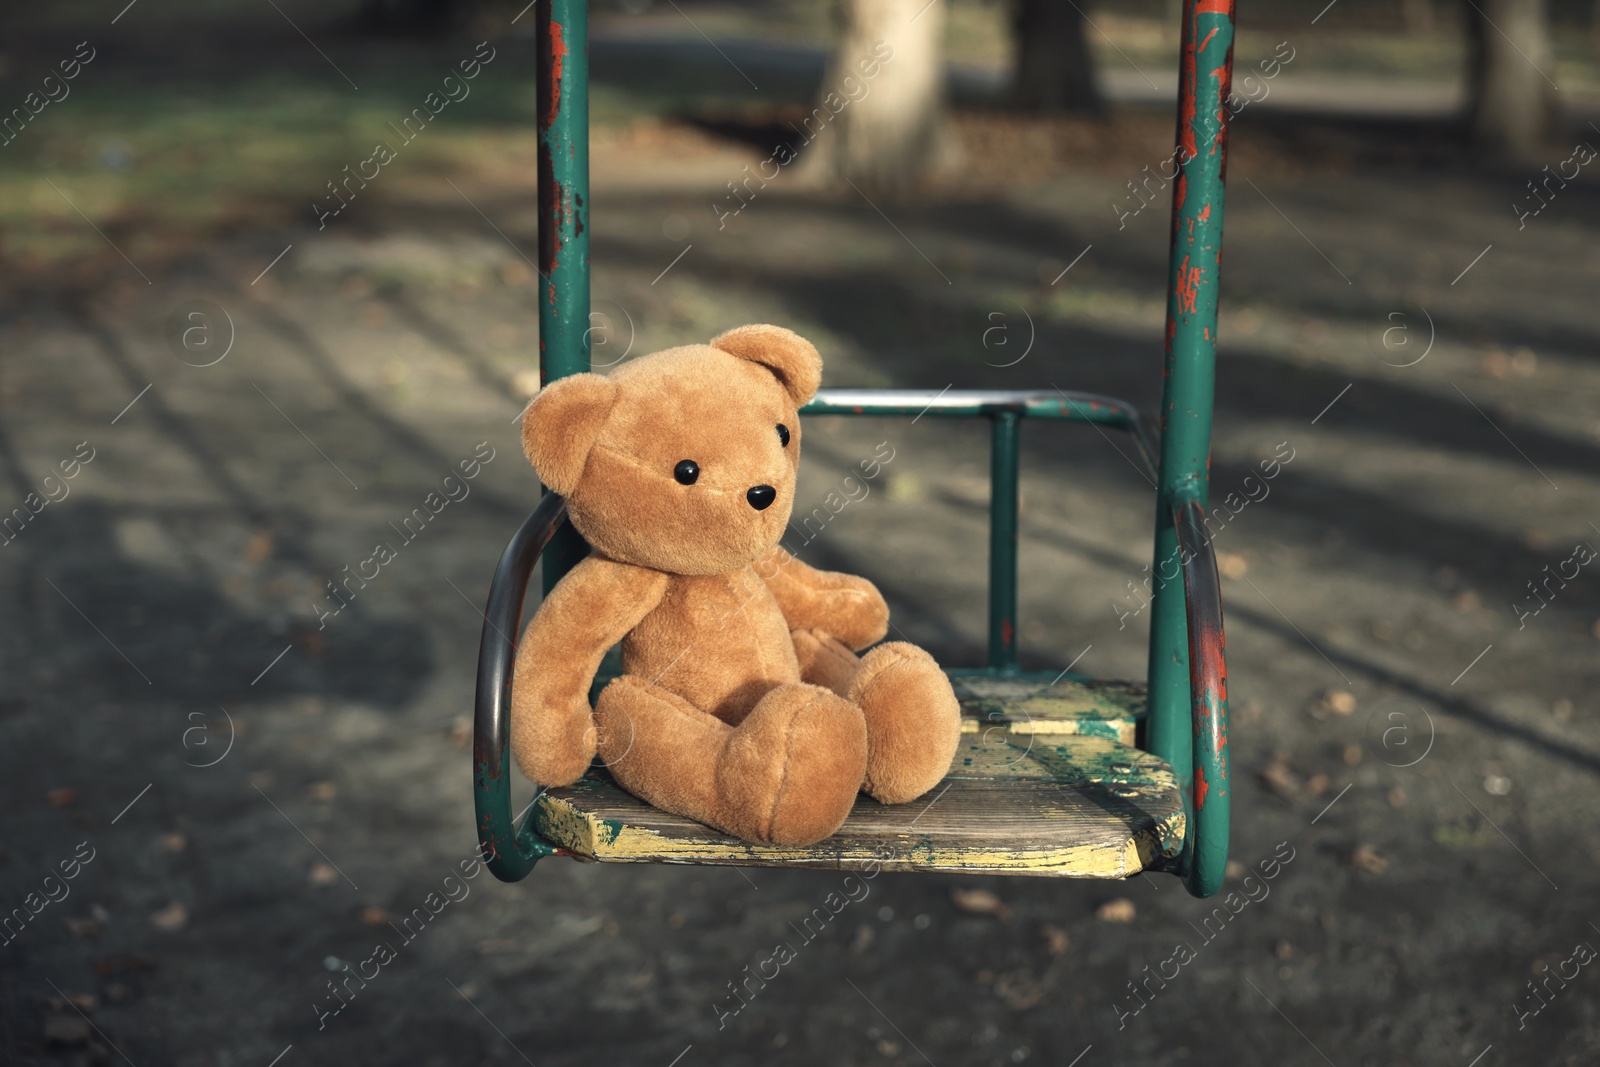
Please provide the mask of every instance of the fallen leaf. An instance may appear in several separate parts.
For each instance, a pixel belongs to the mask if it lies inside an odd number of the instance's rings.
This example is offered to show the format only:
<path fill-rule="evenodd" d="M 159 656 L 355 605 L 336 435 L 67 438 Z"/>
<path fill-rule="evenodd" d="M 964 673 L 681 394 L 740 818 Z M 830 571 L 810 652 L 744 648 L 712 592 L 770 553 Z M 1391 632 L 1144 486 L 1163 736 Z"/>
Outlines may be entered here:
<path fill-rule="evenodd" d="M 974 914 L 992 914 L 1003 920 L 1010 916 L 1012 910 L 992 891 L 982 888 L 967 888 L 955 887 L 950 892 L 952 901 L 959 910 Z"/>
<path fill-rule="evenodd" d="M 1035 979 L 1027 969 L 1000 973 L 994 981 L 994 993 L 1013 1010 L 1025 1010 L 1041 1003 L 1049 993 L 1049 984 L 1046 980 Z"/>
<path fill-rule="evenodd" d="M 273 551 L 274 541 L 271 533 L 266 531 L 257 531 L 249 538 L 243 553 L 245 561 L 252 563 L 258 563 L 268 558 Z"/>
<path fill-rule="evenodd" d="M 1502 775 L 1496 774 L 1489 774 L 1483 780 L 1482 787 L 1485 792 L 1493 796 L 1504 796 L 1510 794 L 1512 787 L 1512 783 L 1510 779 Z"/>
<path fill-rule="evenodd" d="M 325 862 L 319 862 L 312 865 L 308 875 L 310 883 L 313 887 L 325 887 L 338 881 L 339 875 L 335 868 Z"/>
<path fill-rule="evenodd" d="M 473 723 L 471 717 L 461 714 L 453 719 L 448 732 L 448 738 L 454 747 L 464 748 L 473 740 Z"/>
<path fill-rule="evenodd" d="M 1235 553 L 1219 552 L 1217 556 L 1218 570 L 1224 578 L 1237 579 L 1244 577 L 1248 569 L 1248 562 L 1243 555 Z"/>
<path fill-rule="evenodd" d="M 1290 799 L 1298 795 L 1302 787 L 1302 783 L 1289 766 L 1286 757 L 1281 753 L 1275 755 L 1271 761 L 1259 774 L 1260 780 L 1275 794 L 1286 799 Z"/>
<path fill-rule="evenodd" d="M 310 798 L 316 801 L 331 801 L 337 797 L 337 784 L 327 781 L 312 784 L 308 791 Z"/>
<path fill-rule="evenodd" d="M 1295 951 L 1292 945 L 1286 940 L 1281 939 L 1276 942 L 1274 951 L 1276 956 L 1281 960 L 1288 960 L 1294 957 Z"/>
<path fill-rule="evenodd" d="M 390 922 L 391 914 L 379 906 L 367 906 L 361 910 L 359 918 L 364 925 L 384 925 Z"/>
<path fill-rule="evenodd" d="M 189 914 L 185 905 L 178 901 L 174 901 L 164 908 L 150 915 L 150 923 L 161 930 L 168 932 L 175 932 L 181 930 L 187 925 Z"/>
<path fill-rule="evenodd" d="M 49 1044 L 63 1046 L 75 1046 L 87 1044 L 90 1036 L 90 1027 L 87 1021 L 80 1016 L 74 1015 L 50 1015 L 43 1020 L 43 1030 L 45 1039 Z"/>
<path fill-rule="evenodd" d="M 1044 937 L 1049 955 L 1054 958 L 1058 958 L 1064 955 L 1070 948 L 1070 938 L 1066 931 L 1054 925 L 1045 925 L 1041 931 Z"/>
<path fill-rule="evenodd" d="M 1390 862 L 1381 856 L 1374 847 L 1368 844 L 1362 844 L 1355 849 L 1349 858 L 1349 862 L 1351 866 L 1366 873 L 1377 875 L 1382 874 Z"/>
<path fill-rule="evenodd" d="M 1095 916 L 1099 921 L 1111 923 L 1131 923 L 1136 915 L 1136 906 L 1129 898 L 1117 898 L 1101 904 L 1096 911 Z"/>
<path fill-rule="evenodd" d="M 1387 800 L 1390 806 L 1394 808 L 1399 808 L 1404 806 L 1407 801 L 1407 795 L 1402 788 L 1397 786 L 1390 789 L 1387 795 Z"/>
<path fill-rule="evenodd" d="M 186 835 L 180 832 L 171 832 L 162 837 L 162 846 L 167 852 L 180 853 L 186 849 L 187 841 Z"/>
<path fill-rule="evenodd" d="M 104 928 L 103 923 L 91 917 L 92 918 L 66 918 L 65 923 L 71 935 L 81 938 L 98 935 Z"/>
<path fill-rule="evenodd" d="M 1348 716 L 1356 710 L 1357 702 L 1355 695 L 1348 691 L 1331 689 L 1325 692 L 1320 702 L 1321 707 L 1328 712 L 1341 716 Z"/>
<path fill-rule="evenodd" d="M 93 962 L 95 973 L 102 977 L 122 973 L 154 971 L 155 967 L 154 963 L 148 959 L 138 955 L 125 954 L 105 957 Z"/>
<path fill-rule="evenodd" d="M 1362 761 L 1363 757 L 1363 753 L 1360 745 L 1352 743 L 1345 746 L 1343 753 L 1343 761 L 1348 766 L 1358 766 Z"/>
<path fill-rule="evenodd" d="M 1318 772 L 1308 778 L 1305 785 L 1305 792 L 1311 796 L 1320 796 L 1328 789 L 1330 781 L 1328 776 L 1324 773 Z"/>
<path fill-rule="evenodd" d="M 1225 865 L 1225 879 L 1234 880 L 1241 878 L 1245 873 L 1247 869 L 1244 864 L 1237 860 L 1233 859 L 1229 859 Z"/>

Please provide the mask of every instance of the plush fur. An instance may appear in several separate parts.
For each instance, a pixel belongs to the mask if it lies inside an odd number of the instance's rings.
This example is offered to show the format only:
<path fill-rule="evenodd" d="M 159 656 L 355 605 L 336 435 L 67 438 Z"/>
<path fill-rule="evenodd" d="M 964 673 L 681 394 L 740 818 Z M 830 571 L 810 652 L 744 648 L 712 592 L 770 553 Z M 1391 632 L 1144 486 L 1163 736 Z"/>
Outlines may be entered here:
<path fill-rule="evenodd" d="M 549 593 L 517 650 L 510 739 L 519 767 L 541 785 L 566 785 L 578 780 L 598 753 L 620 785 L 651 804 L 750 840 L 786 845 L 811 844 L 837 831 L 862 789 L 886 804 L 907 802 L 928 791 L 947 771 L 959 739 L 959 707 L 947 678 L 927 652 L 904 642 L 885 643 L 857 657 L 887 634 L 888 610 L 876 587 L 861 577 L 815 570 L 778 547 L 792 510 L 802 433 L 797 411 L 820 386 L 821 358 L 811 343 L 781 327 L 757 325 L 732 330 L 707 344 L 675 348 L 633 360 L 606 377 L 585 373 L 556 381 L 540 392 L 523 419 L 524 450 L 544 483 L 567 497 L 571 520 L 594 550 Z M 591 713 L 586 693 L 605 650 L 622 641 L 624 674 L 605 687 Z M 694 484 L 682 485 L 673 472 L 684 459 L 699 465 Z M 753 487 L 773 490 L 770 506 L 753 506 Z"/>

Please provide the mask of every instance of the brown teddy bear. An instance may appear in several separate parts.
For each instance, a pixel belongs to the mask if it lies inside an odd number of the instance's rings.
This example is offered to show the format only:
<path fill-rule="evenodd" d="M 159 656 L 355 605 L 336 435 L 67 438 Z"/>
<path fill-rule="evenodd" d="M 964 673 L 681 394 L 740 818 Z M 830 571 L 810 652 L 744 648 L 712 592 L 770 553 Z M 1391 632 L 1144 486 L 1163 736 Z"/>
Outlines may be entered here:
<path fill-rule="evenodd" d="M 887 634 L 888 609 L 877 589 L 862 577 L 814 570 L 779 547 L 791 514 L 802 435 L 796 409 L 811 399 L 821 382 L 821 357 L 808 341 L 780 326 L 753 325 L 731 330 L 706 345 L 683 346 L 635 359 L 605 377 L 584 373 L 553 381 L 532 402 L 521 423 L 525 451 L 544 484 L 567 498 L 570 519 L 594 550 L 547 595 L 519 646 L 513 680 L 510 745 L 521 768 L 535 782 L 556 787 L 578 781 L 598 751 L 620 786 L 653 805 L 749 840 L 794 846 L 814 843 L 836 832 L 862 789 L 883 803 L 903 803 L 922 795 L 946 774 L 959 741 L 959 705 L 947 678 L 928 653 L 906 642 L 886 643 L 856 657 Z M 605 651 L 621 640 L 624 672 L 603 690 L 592 712 L 586 695 Z"/>

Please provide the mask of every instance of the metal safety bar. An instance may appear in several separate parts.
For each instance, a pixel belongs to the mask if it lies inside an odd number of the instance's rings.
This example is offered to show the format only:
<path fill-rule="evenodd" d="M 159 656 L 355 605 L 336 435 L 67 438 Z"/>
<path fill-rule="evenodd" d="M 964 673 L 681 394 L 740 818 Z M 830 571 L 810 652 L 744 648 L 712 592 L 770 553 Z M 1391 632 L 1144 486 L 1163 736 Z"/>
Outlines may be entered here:
<path fill-rule="evenodd" d="M 1153 478 L 1156 473 L 1152 450 L 1136 409 L 1120 400 L 1089 393 L 1048 390 L 1033 391 L 953 390 L 937 391 L 869 389 L 824 389 L 800 411 L 802 415 L 904 416 L 913 417 L 981 417 L 991 419 L 991 478 L 988 605 L 988 672 L 1003 675 L 1017 674 L 1017 617 L 1020 433 L 1023 418 L 1084 422 L 1108 426 L 1131 433 L 1143 464 Z"/>

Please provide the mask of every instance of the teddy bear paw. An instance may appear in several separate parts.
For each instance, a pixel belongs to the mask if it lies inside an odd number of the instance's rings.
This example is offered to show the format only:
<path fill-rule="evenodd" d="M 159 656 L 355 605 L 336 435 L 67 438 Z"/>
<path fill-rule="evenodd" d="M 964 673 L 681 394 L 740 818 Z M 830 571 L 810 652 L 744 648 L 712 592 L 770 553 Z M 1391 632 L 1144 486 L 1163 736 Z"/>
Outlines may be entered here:
<path fill-rule="evenodd" d="M 867 730 L 868 759 L 863 789 L 879 801 L 890 804 L 904 803 L 923 795 L 947 774 L 960 738 L 960 706 L 947 677 L 929 653 L 906 642 L 890 642 L 868 651 L 850 687 L 850 699 L 862 710 Z"/>

